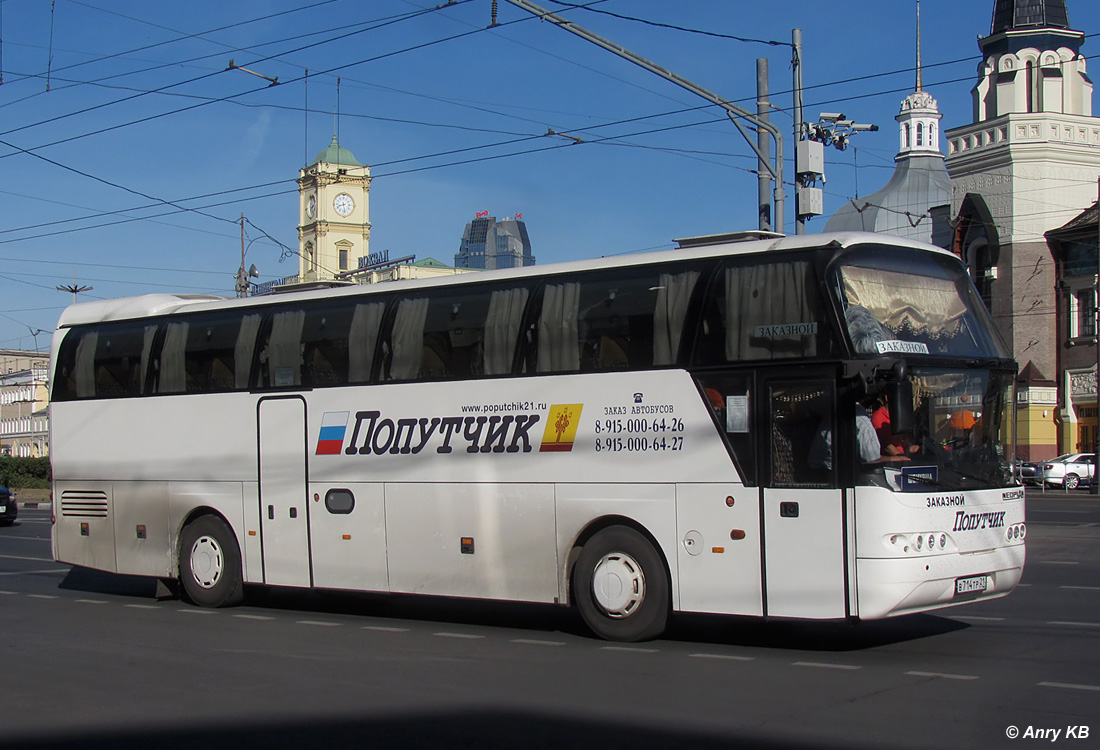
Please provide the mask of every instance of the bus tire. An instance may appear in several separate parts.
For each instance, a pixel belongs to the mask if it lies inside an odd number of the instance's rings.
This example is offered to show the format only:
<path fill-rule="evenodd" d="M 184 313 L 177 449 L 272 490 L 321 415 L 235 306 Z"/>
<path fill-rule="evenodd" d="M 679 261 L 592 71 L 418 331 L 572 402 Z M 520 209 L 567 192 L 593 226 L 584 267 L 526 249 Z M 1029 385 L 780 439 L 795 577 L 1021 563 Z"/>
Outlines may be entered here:
<path fill-rule="evenodd" d="M 583 546 L 572 571 L 572 586 L 575 603 L 584 621 L 595 634 L 607 640 L 633 642 L 655 638 L 664 631 L 670 611 L 669 584 L 663 561 L 651 543 L 639 532 L 624 526 L 612 526 L 598 532 Z"/>
<path fill-rule="evenodd" d="M 228 525 L 219 516 L 205 515 L 195 519 L 183 529 L 180 546 L 180 581 L 187 598 L 196 605 L 213 608 L 237 605 L 243 600 L 243 580 L 240 551 L 235 537 Z"/>

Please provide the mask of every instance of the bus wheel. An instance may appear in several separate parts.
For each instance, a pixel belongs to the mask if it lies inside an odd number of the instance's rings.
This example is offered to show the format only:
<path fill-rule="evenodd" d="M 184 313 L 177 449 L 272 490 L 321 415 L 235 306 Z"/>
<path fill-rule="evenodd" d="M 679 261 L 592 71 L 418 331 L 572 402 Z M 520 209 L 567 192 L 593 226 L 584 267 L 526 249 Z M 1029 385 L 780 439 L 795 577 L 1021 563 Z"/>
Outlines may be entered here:
<path fill-rule="evenodd" d="M 180 580 L 188 599 L 199 606 L 210 607 L 234 606 L 243 600 L 243 582 L 240 553 L 233 533 L 223 520 L 215 516 L 201 516 L 190 523 L 183 530 L 180 549 Z"/>
<path fill-rule="evenodd" d="M 600 531 L 585 544 L 578 557 L 572 573 L 572 585 L 575 602 L 585 622 L 596 635 L 608 640 L 631 642 L 655 638 L 663 632 L 669 615 L 669 586 L 662 559 L 647 539 L 635 530 L 622 526 L 613 526 Z"/>

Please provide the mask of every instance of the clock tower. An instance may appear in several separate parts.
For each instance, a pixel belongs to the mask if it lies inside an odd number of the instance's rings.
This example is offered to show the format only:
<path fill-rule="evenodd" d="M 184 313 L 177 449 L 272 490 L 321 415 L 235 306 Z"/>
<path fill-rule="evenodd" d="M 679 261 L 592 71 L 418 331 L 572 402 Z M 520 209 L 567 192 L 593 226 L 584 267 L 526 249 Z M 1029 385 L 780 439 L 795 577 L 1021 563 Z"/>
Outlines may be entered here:
<path fill-rule="evenodd" d="M 299 251 L 299 281 L 310 281 L 335 278 L 341 273 L 356 268 L 357 258 L 368 254 L 370 230 L 369 211 L 370 167 L 358 162 L 350 151 L 340 146 L 335 135 L 330 145 L 316 156 L 312 164 L 301 170 L 298 180 L 300 195 Z"/>

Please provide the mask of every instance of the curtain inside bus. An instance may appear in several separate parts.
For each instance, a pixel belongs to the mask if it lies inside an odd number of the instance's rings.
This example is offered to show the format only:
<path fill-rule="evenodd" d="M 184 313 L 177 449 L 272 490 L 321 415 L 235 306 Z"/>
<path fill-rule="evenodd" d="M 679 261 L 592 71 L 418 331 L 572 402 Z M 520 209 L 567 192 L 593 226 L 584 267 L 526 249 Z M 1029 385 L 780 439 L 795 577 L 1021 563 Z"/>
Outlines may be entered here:
<path fill-rule="evenodd" d="M 98 335 L 94 330 L 83 335 L 78 342 L 76 350 L 74 372 L 77 398 L 93 398 L 95 394 L 95 354 L 98 342 Z"/>
<path fill-rule="evenodd" d="M 254 351 L 256 338 L 262 318 L 260 314 L 253 314 L 243 316 L 240 330 L 236 341 L 234 354 L 235 364 L 234 384 L 237 389 L 247 389 L 249 385 L 249 374 Z"/>
<path fill-rule="evenodd" d="M 485 321 L 483 342 L 484 346 L 484 373 L 488 375 L 503 375 L 511 373 L 515 346 L 521 325 L 523 312 L 530 294 L 525 287 L 493 291 Z"/>
<path fill-rule="evenodd" d="M 843 291 L 850 309 L 854 307 L 863 307 L 896 337 L 917 338 L 937 340 L 954 338 L 959 334 L 966 311 L 966 305 L 960 295 L 954 280 L 906 274 L 878 269 L 850 266 L 842 269 Z M 877 353 L 873 350 L 860 353 Z"/>
<path fill-rule="evenodd" d="M 361 303 L 356 305 L 349 331 L 348 364 L 349 369 L 348 380 L 352 383 L 364 383 L 370 380 L 378 334 L 385 306 L 385 302 L 373 302 L 371 303 Z"/>
<path fill-rule="evenodd" d="M 670 365 L 675 363 L 679 350 L 687 308 L 696 283 L 700 275 L 698 271 L 688 271 L 677 275 L 661 274 L 659 279 L 655 307 L 653 315 L 653 365 Z"/>
<path fill-rule="evenodd" d="M 428 298 L 401 299 L 393 324 L 390 343 L 391 351 L 391 359 L 389 369 L 389 380 L 406 380 L 415 379 L 419 374 L 423 356 L 424 332 L 429 303 Z"/>
<path fill-rule="evenodd" d="M 545 288 L 539 326 L 538 351 L 537 367 L 539 372 L 550 372 L 561 371 L 574 372 L 580 369 L 580 358 L 578 325 L 580 294 L 580 283 L 566 283 L 559 285 L 549 285 Z"/>
<path fill-rule="evenodd" d="M 818 325 L 824 326 L 817 288 L 812 282 L 812 269 L 808 261 L 785 261 L 772 263 L 730 266 L 725 273 L 726 298 L 725 311 L 725 354 L 728 361 L 767 359 L 786 357 L 812 357 L 817 355 Z"/>
<path fill-rule="evenodd" d="M 175 322 L 167 325 L 159 361 L 157 393 L 183 393 L 186 389 L 186 377 L 185 354 L 189 328 L 189 322 Z"/>

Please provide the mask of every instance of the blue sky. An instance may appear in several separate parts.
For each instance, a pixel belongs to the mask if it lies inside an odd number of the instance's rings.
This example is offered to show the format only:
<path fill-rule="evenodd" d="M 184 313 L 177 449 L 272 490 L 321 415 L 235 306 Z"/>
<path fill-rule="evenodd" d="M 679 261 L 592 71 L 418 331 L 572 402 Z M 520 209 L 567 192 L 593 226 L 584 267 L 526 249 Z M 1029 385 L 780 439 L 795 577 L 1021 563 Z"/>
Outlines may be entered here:
<path fill-rule="evenodd" d="M 239 0 L 233 3 L 76 0 L 2 0 L 0 124 L 0 348 L 45 348 L 69 295 L 55 286 L 91 285 L 84 300 L 171 291 L 231 294 L 241 248 L 239 217 L 246 215 L 247 264 L 257 265 L 261 281 L 296 273 L 297 264 L 278 243 L 297 251 L 297 172 L 339 133 L 340 143 L 373 168 L 371 250 L 452 262 L 465 224 L 482 210 L 500 218 L 523 213 L 539 264 L 672 247 L 672 238 L 757 228 L 755 156 L 721 111 L 666 81 L 500 0 L 497 27 L 489 29 L 492 0 L 464 0 L 436 9 L 443 0 Z M 915 3 L 911 0 L 856 0 L 831 6 L 800 0 L 605 0 L 582 10 L 545 0 L 542 5 L 746 108 L 755 108 L 755 59 L 768 57 L 775 124 L 791 133 L 791 30 L 803 29 L 806 120 L 834 111 L 882 129 L 856 136 L 852 149 L 826 152 L 825 216 L 809 223 L 813 233 L 850 197 L 879 189 L 889 177 L 899 142 L 894 117 L 914 85 Z M 922 0 L 924 86 L 938 99 L 944 129 L 970 123 L 980 37 L 989 33 L 993 0 Z M 1083 53 L 1100 49 L 1100 2 L 1067 0 L 1072 27 L 1088 34 Z M 230 60 L 280 82 L 278 86 L 228 68 Z M 794 233 L 793 188 L 788 187 L 787 232 Z M 544 134 L 550 130 L 579 137 L 582 143 Z"/>

